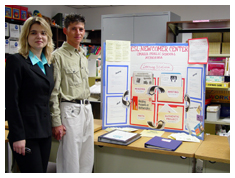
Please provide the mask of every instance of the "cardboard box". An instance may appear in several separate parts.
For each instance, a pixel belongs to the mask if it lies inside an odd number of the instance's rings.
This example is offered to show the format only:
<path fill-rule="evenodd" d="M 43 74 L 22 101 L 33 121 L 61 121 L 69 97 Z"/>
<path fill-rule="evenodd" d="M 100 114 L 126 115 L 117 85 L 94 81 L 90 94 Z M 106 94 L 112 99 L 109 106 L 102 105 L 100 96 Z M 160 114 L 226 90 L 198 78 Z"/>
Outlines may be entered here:
<path fill-rule="evenodd" d="M 13 12 L 12 10 L 13 14 L 12 12 L 12 18 L 18 20 L 20 20 L 20 6 L 14 5 L 12 6 Z"/>
<path fill-rule="evenodd" d="M 222 45 L 222 52 L 220 53 L 225 54 L 230 54 L 230 43 L 227 42 L 223 42 Z"/>
<path fill-rule="evenodd" d="M 22 29 L 23 25 L 19 25 L 19 34 L 21 34 Z"/>
<path fill-rule="evenodd" d="M 222 33 L 220 32 L 215 32 L 211 33 L 194 33 L 192 34 L 192 38 L 200 38 L 207 37 L 209 42 L 222 42 Z"/>
<path fill-rule="evenodd" d="M 206 82 L 206 88 L 229 88 L 230 86 L 230 82 Z"/>
<path fill-rule="evenodd" d="M 211 106 L 207 106 L 207 121 L 215 121 L 219 120 L 220 116 L 220 111 L 221 105 L 209 105 Z"/>
<path fill-rule="evenodd" d="M 10 18 L 11 20 L 12 16 L 12 5 L 5 5 L 5 18 Z"/>
<path fill-rule="evenodd" d="M 208 75 L 213 76 L 222 76 L 224 75 L 225 63 L 213 63 L 209 62 L 207 66 L 208 66 Z"/>
<path fill-rule="evenodd" d="M 20 6 L 20 20 L 25 21 L 27 18 L 28 8 L 26 7 Z"/>
<path fill-rule="evenodd" d="M 8 38 L 9 34 L 9 23 L 7 22 L 5 22 L 5 36 L 7 36 Z"/>
<path fill-rule="evenodd" d="M 216 103 L 230 103 L 230 91 L 224 90 L 219 90 L 207 89 L 206 92 L 206 99 L 211 99 L 211 102 Z"/>
<path fill-rule="evenodd" d="M 209 54 L 220 54 L 221 50 L 221 43 L 219 42 L 209 42 Z"/>
<path fill-rule="evenodd" d="M 223 32 L 223 42 L 230 42 L 230 32 Z"/>
<path fill-rule="evenodd" d="M 18 51 L 18 41 L 16 41 L 10 40 L 10 46 L 9 53 L 12 54 L 19 52 Z"/>
<path fill-rule="evenodd" d="M 19 37 L 19 25 L 15 24 L 10 24 L 10 38 L 18 39 Z"/>
<path fill-rule="evenodd" d="M 9 39 L 5 39 L 5 53 L 9 53 L 10 48 Z"/>
<path fill-rule="evenodd" d="M 206 76 L 206 82 L 224 82 L 224 76 Z"/>

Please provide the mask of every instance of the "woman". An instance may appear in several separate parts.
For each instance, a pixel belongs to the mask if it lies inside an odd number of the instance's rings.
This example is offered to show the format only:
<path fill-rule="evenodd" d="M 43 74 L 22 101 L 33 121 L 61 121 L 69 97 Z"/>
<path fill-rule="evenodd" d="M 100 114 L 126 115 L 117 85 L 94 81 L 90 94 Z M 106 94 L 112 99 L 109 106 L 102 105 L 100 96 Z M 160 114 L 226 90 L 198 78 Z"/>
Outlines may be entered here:
<path fill-rule="evenodd" d="M 50 61 L 52 52 L 54 47 L 50 25 L 42 18 L 38 17 L 30 17 L 24 23 L 19 40 L 19 53 L 9 56 L 6 61 L 5 89 L 6 99 L 5 97 L 6 109 L 6 120 L 8 120 L 9 129 L 9 133 L 8 137 L 13 154 L 19 168 L 20 172 L 42 172 L 46 173 L 51 147 L 51 123 L 49 101 L 52 90 L 54 86 L 53 73 L 53 67 Z"/>

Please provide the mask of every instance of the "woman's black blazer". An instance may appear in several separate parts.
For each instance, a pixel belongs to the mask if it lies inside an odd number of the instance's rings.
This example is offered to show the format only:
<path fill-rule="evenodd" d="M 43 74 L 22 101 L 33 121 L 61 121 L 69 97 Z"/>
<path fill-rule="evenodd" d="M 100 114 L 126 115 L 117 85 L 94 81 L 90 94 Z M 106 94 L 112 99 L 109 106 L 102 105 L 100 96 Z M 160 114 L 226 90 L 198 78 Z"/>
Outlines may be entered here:
<path fill-rule="evenodd" d="M 52 91 L 54 86 L 53 73 L 53 66 L 44 65 L 46 73 L 46 75 L 44 74 L 37 64 L 33 66 L 29 57 L 26 59 L 21 55 L 17 53 L 8 57 L 6 61 L 5 80 L 5 94 L 6 120 L 8 120 L 9 129 L 9 133 L 8 137 L 11 142 L 13 142 L 25 139 L 38 138 L 45 138 L 51 136 L 51 121 L 49 101 L 50 97 Z"/>

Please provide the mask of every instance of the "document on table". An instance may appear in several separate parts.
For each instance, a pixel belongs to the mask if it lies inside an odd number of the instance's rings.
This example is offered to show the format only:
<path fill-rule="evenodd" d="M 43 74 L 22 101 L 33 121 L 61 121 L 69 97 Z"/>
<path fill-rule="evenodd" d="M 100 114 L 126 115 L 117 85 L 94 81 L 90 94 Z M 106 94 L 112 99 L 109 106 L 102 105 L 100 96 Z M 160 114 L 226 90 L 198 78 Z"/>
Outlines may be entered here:
<path fill-rule="evenodd" d="M 196 142 L 200 142 L 200 140 L 194 136 L 185 134 L 186 133 L 173 133 L 167 137 L 169 137 L 169 138 L 181 141 Z"/>
<path fill-rule="evenodd" d="M 164 131 L 150 130 L 145 130 L 147 129 L 143 130 L 140 134 L 142 135 L 140 136 L 150 137 L 159 136 L 159 137 L 163 135 Z"/>

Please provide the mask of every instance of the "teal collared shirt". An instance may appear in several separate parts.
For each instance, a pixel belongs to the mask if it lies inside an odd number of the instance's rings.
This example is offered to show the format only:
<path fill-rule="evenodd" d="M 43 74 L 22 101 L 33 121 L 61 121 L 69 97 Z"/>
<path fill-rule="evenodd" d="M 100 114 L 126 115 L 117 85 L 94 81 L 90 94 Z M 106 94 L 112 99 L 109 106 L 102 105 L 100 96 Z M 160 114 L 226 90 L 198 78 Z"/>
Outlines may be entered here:
<path fill-rule="evenodd" d="M 32 65 L 33 65 L 37 64 L 44 74 L 46 74 L 45 68 L 44 65 L 47 64 L 50 68 L 50 66 L 47 62 L 45 55 L 42 53 L 41 56 L 41 60 L 35 55 L 30 51 L 29 52 L 29 57 L 31 61 Z"/>

